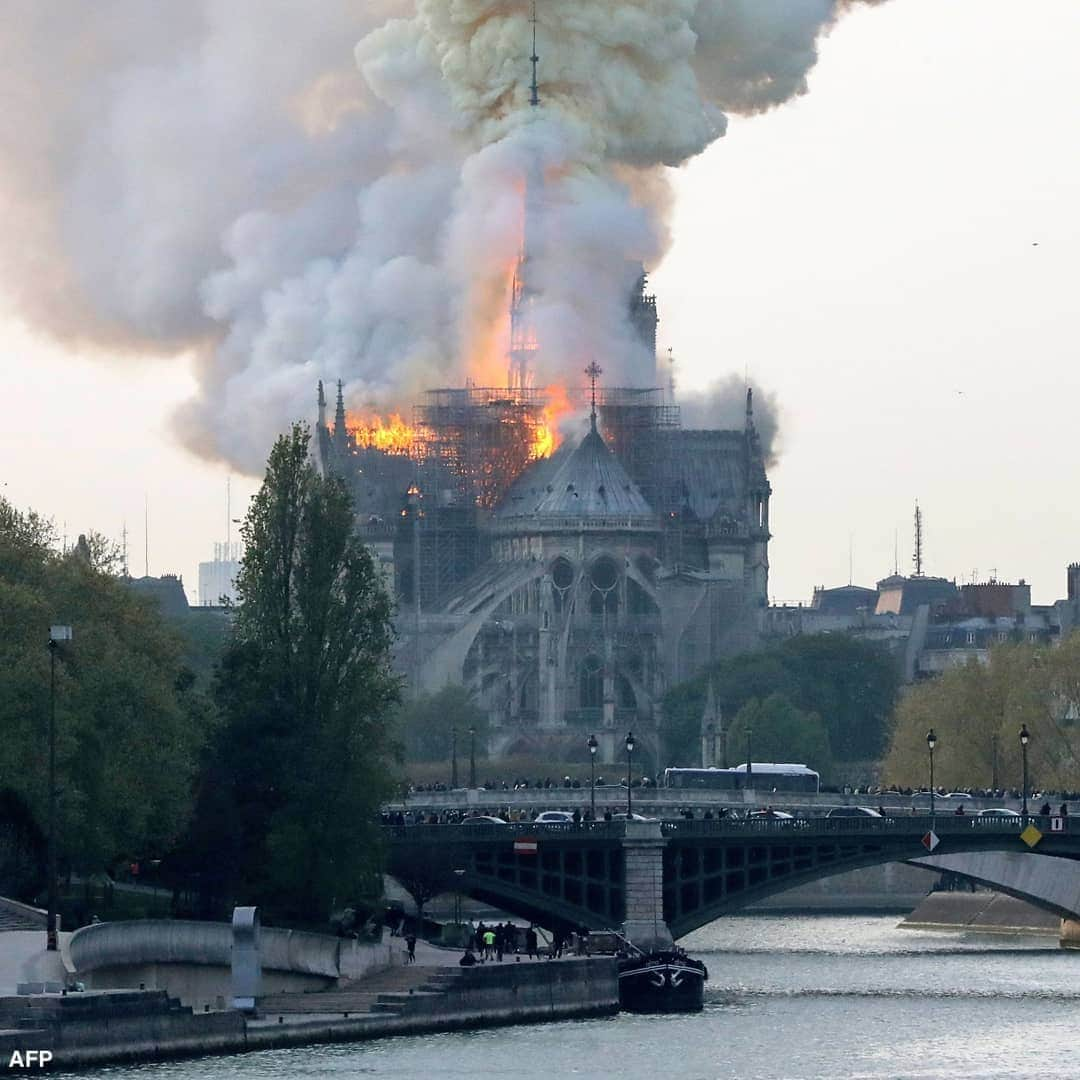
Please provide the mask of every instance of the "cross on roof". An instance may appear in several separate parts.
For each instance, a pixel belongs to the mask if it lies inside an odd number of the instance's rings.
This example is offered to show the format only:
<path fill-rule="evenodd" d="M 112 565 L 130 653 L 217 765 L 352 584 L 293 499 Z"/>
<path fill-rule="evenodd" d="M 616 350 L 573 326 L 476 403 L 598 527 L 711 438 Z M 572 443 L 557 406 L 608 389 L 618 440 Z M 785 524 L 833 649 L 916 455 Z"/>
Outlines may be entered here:
<path fill-rule="evenodd" d="M 594 359 L 584 372 L 590 380 L 591 388 L 591 419 L 593 431 L 596 429 L 596 423 L 597 413 L 596 404 L 597 380 L 603 373 L 602 369 Z"/>

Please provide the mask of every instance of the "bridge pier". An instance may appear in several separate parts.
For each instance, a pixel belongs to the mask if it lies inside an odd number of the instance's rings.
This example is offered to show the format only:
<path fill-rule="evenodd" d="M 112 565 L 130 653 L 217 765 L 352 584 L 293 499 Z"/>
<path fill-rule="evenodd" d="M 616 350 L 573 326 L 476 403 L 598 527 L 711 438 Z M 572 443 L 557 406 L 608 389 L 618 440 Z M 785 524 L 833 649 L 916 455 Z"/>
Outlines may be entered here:
<path fill-rule="evenodd" d="M 623 841 L 625 917 L 623 933 L 633 944 L 645 950 L 670 947 L 674 942 L 664 918 L 663 905 L 663 852 L 666 844 L 660 821 L 626 821 Z"/>

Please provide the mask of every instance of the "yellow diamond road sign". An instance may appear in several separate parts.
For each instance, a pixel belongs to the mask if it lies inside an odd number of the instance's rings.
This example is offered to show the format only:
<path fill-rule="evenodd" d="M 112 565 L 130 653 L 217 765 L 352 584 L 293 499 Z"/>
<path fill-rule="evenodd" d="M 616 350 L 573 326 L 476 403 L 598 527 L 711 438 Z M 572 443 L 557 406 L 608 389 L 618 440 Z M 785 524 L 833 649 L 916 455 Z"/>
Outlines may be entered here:
<path fill-rule="evenodd" d="M 1038 830 L 1033 824 L 1029 824 L 1020 834 L 1020 839 L 1024 841 L 1030 848 L 1034 848 L 1043 838 L 1043 833 Z"/>

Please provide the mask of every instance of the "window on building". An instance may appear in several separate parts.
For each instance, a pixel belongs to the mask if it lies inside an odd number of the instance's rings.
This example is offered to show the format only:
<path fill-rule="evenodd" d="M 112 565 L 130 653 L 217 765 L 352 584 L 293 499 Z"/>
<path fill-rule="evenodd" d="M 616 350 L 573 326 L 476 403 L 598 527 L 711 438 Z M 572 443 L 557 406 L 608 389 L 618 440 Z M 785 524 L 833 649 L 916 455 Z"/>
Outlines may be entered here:
<path fill-rule="evenodd" d="M 600 708 L 603 704 L 603 669 L 601 661 L 596 656 L 590 655 L 585 657 L 581 667 L 580 678 L 580 708 Z"/>

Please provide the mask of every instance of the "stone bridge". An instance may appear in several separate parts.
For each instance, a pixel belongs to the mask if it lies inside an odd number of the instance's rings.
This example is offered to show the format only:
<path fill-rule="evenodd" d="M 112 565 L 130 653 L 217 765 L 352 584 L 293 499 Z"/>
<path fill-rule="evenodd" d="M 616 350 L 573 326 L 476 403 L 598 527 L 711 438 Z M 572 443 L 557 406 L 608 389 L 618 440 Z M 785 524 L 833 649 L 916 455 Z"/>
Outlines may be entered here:
<path fill-rule="evenodd" d="M 1039 833 L 1033 848 L 1020 835 L 1025 823 L 1018 819 L 914 815 L 894 818 L 851 818 L 595 822 L 561 825 L 424 825 L 387 828 L 393 873 L 412 864 L 453 890 L 546 925 L 598 929 L 620 927 L 638 945 L 677 939 L 727 913 L 814 879 L 880 863 L 921 860 L 929 855 L 924 839 L 932 830 L 938 840 L 932 854 L 942 863 L 945 856 L 1004 853 L 1008 859 L 979 858 L 977 879 L 1070 919 L 1080 919 L 1080 874 L 1074 890 L 1062 889 L 1055 866 L 1080 858 L 1080 826 L 1067 819 L 1031 818 Z M 1007 873 L 1007 880 L 995 881 L 995 862 Z M 961 859 L 948 868 L 964 873 Z"/>

